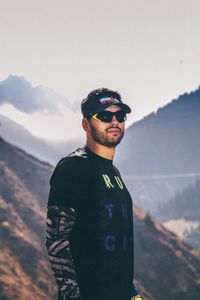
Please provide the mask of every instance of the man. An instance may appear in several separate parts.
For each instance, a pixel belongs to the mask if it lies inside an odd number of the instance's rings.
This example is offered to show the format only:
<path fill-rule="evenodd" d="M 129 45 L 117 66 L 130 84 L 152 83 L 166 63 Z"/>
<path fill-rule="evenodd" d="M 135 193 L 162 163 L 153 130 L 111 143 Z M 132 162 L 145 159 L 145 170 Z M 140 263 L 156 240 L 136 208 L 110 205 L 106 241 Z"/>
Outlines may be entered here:
<path fill-rule="evenodd" d="M 49 192 L 46 244 L 52 269 L 58 285 L 60 300 L 76 299 L 81 300 L 121 300 L 142 299 L 133 284 L 133 225 L 132 200 L 119 172 L 113 164 L 115 149 L 123 137 L 126 118 L 126 114 L 131 112 L 130 107 L 122 102 L 120 94 L 111 90 L 103 88 L 92 91 L 82 102 L 81 107 L 83 116 L 82 125 L 86 133 L 86 145 L 68 155 L 57 164 L 50 181 L 51 188 Z"/>

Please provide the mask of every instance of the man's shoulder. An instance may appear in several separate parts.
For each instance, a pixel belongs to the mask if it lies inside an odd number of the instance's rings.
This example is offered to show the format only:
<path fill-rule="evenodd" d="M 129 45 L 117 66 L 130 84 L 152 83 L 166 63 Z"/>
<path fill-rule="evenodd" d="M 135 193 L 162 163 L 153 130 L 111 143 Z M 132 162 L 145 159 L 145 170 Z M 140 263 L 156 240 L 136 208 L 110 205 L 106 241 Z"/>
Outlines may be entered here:
<path fill-rule="evenodd" d="M 81 158 L 85 159 L 83 158 L 88 158 L 88 154 L 86 150 L 86 147 L 84 146 L 82 147 L 81 147 L 72 152 L 65 157 L 68 158 Z"/>
<path fill-rule="evenodd" d="M 87 159 L 87 153 L 84 146 L 75 150 L 64 157 L 58 162 L 55 169 L 60 168 L 68 167 L 72 166 L 73 167 L 80 164 L 83 160 Z"/>
<path fill-rule="evenodd" d="M 83 148 L 79 148 L 62 158 L 57 164 L 53 172 L 51 179 L 51 182 L 55 177 L 62 176 L 66 176 L 68 173 L 71 176 L 80 172 L 82 172 L 82 168 L 83 170 L 86 162 L 87 164 L 87 153 L 84 146 Z"/>

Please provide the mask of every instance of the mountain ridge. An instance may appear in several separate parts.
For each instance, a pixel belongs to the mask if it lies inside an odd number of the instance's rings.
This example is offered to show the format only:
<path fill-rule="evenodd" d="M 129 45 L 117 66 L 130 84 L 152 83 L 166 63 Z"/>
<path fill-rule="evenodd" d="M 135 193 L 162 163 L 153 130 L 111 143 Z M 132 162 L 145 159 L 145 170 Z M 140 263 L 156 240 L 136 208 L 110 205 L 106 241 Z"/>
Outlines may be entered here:
<path fill-rule="evenodd" d="M 14 75 L 9 75 L 6 79 L 0 82 L 0 104 L 6 103 L 10 103 L 16 108 L 24 112 L 30 113 L 43 110 L 50 113 L 60 113 L 57 103 L 62 103 L 72 109 L 74 106 L 68 101 L 66 97 L 60 95 L 53 90 L 40 85 L 33 87 L 31 83 L 22 76 Z"/>
<path fill-rule="evenodd" d="M 188 98 L 193 99 L 193 102 L 196 102 L 196 104 L 198 108 L 198 112 L 197 113 L 194 109 L 194 115 L 200 115 L 199 103 L 198 103 L 200 96 L 200 86 L 190 92 L 187 92 L 180 95 L 177 98 L 173 99 L 169 102 L 163 106 L 158 108 L 155 112 L 150 112 L 152 113 L 148 114 L 139 120 L 133 123 L 129 128 L 132 126 L 137 126 L 144 122 L 151 121 L 155 121 L 156 116 L 157 117 L 160 119 L 163 114 L 168 114 L 169 112 L 173 113 L 173 114 L 174 119 L 177 112 L 178 112 L 178 116 L 180 117 L 180 110 L 179 112 L 177 111 L 177 107 L 180 108 L 180 104 L 182 106 L 183 104 L 187 106 L 188 104 Z M 187 117 L 187 115 L 186 115 L 182 117 Z M 181 108 L 181 113 L 183 113 L 182 110 Z M 193 116 L 193 115 L 189 115 L 189 116 Z M 173 110 L 172 108 L 173 105 Z M 175 111 L 174 109 L 175 107 Z"/>
<path fill-rule="evenodd" d="M 200 159 L 199 155 L 200 151 L 200 87 L 191 93 L 186 93 L 161 108 L 155 113 L 150 114 L 143 119 L 135 123 L 127 129 L 123 143 L 119 145 L 119 148 L 116 154 L 118 165 L 122 173 L 127 179 L 127 184 L 132 193 L 135 195 L 136 203 L 150 212 L 154 214 L 160 204 L 167 201 L 174 196 L 177 191 L 181 190 L 190 184 L 194 183 L 196 175 L 200 173 Z"/>

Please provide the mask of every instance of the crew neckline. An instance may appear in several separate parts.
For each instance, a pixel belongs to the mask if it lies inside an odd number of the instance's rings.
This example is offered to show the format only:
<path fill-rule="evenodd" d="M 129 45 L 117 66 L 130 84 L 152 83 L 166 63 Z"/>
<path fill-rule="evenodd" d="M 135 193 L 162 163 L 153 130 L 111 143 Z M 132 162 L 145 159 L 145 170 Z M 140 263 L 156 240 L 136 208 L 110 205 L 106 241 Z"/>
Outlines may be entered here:
<path fill-rule="evenodd" d="M 91 150 L 90 149 L 86 144 L 84 147 L 87 152 L 94 158 L 102 162 L 109 163 L 109 164 L 113 164 L 113 160 L 105 158 L 97 154 Z"/>

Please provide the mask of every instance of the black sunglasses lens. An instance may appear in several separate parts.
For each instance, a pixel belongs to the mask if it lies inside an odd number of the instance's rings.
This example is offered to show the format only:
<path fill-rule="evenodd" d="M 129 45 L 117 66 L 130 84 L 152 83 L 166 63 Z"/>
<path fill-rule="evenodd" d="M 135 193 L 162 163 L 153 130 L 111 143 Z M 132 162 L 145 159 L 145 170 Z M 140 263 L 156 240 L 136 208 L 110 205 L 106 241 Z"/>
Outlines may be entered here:
<path fill-rule="evenodd" d="M 102 112 L 101 112 L 97 114 L 97 118 L 103 122 L 108 123 L 112 121 L 113 117 L 114 115 L 119 123 L 120 121 L 120 123 L 125 121 L 126 119 L 126 114 L 122 111 L 112 112 L 108 111 L 104 111 Z"/>
<path fill-rule="evenodd" d="M 97 114 L 97 118 L 102 121 L 107 123 L 111 122 L 113 117 L 113 113 L 108 111 L 105 111 L 101 112 Z"/>
<path fill-rule="evenodd" d="M 126 114 L 122 111 L 117 111 L 115 114 L 115 116 L 118 122 L 120 122 L 120 123 L 125 121 L 127 118 L 126 119 Z"/>

